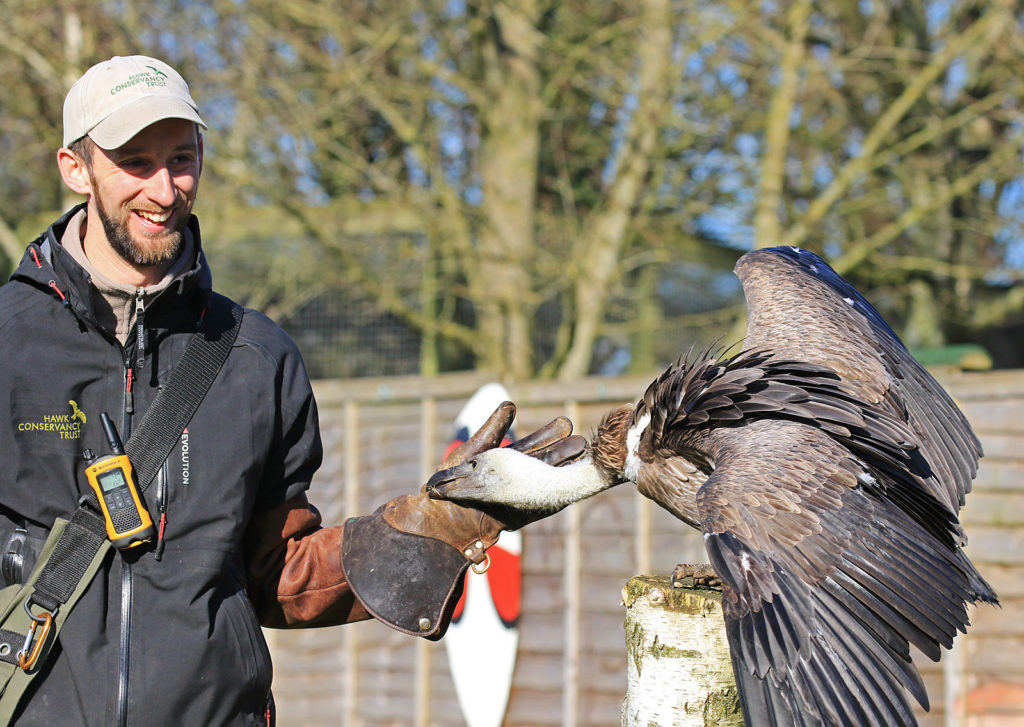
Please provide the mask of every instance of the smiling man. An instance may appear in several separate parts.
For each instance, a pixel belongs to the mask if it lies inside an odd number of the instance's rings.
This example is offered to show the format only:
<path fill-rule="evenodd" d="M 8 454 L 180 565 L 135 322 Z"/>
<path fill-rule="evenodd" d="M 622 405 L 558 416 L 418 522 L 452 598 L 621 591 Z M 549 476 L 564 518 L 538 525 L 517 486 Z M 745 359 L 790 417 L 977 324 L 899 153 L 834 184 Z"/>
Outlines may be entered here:
<path fill-rule="evenodd" d="M 102 563 L 41 660 L 12 724 L 123 727 L 130 725 L 267 725 L 273 722 L 270 657 L 260 627 L 316 627 L 375 617 L 404 632 L 437 639 L 444 633 L 470 563 L 482 563 L 505 521 L 417 493 L 394 499 L 371 514 L 326 529 L 305 494 L 323 458 L 315 402 L 298 349 L 279 327 L 257 311 L 246 310 L 226 362 L 145 493 L 145 504 L 158 528 L 152 542 L 115 552 Z M 64 105 L 64 142 L 56 157 L 64 184 L 86 198 L 31 243 L 9 283 L 0 288 L 0 400 L 10 408 L 0 423 L 0 585 L 26 583 L 55 518 L 68 518 L 89 488 L 83 451 L 109 452 L 100 414 L 108 413 L 125 441 L 152 404 L 213 304 L 223 307 L 227 300 L 214 292 L 193 208 L 203 165 L 203 120 L 182 76 L 156 58 L 115 57 L 91 68 L 71 87 Z M 507 403 L 468 443 L 462 454 L 499 444 L 515 409 Z M 559 422 L 522 449 L 570 444 L 540 453 L 555 463 L 575 453 L 564 424 Z M 10 664 L 17 654 L 0 642 L 0 660 Z"/>
<path fill-rule="evenodd" d="M 88 135 L 71 144 L 76 150 L 65 148 L 58 153 L 58 163 L 65 182 L 72 190 L 89 197 L 89 213 L 99 224 L 86 229 L 83 239 L 87 256 L 130 277 L 142 269 L 140 284 L 156 283 L 181 253 L 188 217 L 195 199 L 202 162 L 202 142 L 195 122 L 178 119 L 163 119 L 144 129 L 126 143 L 110 149 L 99 147 Z"/>
<path fill-rule="evenodd" d="M 202 167 L 203 144 L 200 129 L 206 129 L 184 80 L 171 68 L 157 59 L 136 56 L 113 59 L 90 68 L 70 89 L 64 108 L 64 146 L 56 155 L 61 176 L 70 190 L 88 197 L 85 208 L 72 217 L 61 238 L 62 245 L 93 277 L 96 288 L 92 296 L 100 321 L 108 326 L 113 321 L 118 339 L 125 344 L 134 311 L 162 290 L 194 258 L 194 243 L 187 229 Z M 171 270 L 177 260 L 179 269 Z"/>

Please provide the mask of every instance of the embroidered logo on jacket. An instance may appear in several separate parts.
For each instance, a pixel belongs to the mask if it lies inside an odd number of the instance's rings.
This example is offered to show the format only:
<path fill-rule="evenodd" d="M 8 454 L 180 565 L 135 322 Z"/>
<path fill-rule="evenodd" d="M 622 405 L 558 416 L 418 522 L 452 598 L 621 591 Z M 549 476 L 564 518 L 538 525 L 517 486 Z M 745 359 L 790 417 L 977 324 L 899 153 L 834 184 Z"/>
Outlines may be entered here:
<path fill-rule="evenodd" d="M 69 400 L 69 404 L 72 410 L 70 416 L 71 420 L 78 420 L 83 424 L 87 423 L 87 418 L 84 412 L 79 409 L 76 400 Z"/>
<path fill-rule="evenodd" d="M 62 440 L 78 440 L 81 436 L 81 428 L 87 421 L 87 416 L 78 406 L 76 400 L 68 400 L 70 412 L 61 413 L 43 414 L 40 419 L 19 422 L 16 429 L 20 432 L 56 433 Z"/>

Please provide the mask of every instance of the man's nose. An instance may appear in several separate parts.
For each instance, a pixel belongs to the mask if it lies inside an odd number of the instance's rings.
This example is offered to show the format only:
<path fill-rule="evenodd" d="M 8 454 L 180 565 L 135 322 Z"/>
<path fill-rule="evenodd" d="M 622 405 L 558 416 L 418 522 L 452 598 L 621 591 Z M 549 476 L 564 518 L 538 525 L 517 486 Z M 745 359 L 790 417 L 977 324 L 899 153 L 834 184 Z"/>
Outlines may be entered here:
<path fill-rule="evenodd" d="M 177 198 L 177 191 L 173 176 L 167 167 L 163 166 L 156 170 L 154 174 L 149 178 L 147 186 L 147 195 L 154 203 L 166 208 L 172 206 Z"/>

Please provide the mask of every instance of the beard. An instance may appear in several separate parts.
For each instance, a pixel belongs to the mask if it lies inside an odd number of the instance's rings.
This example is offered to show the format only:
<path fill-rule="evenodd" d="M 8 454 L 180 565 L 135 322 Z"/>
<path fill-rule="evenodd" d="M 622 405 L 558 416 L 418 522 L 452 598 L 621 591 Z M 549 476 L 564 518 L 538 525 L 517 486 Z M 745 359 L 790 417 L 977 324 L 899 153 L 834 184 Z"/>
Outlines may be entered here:
<path fill-rule="evenodd" d="M 115 252 L 127 262 L 135 266 L 148 267 L 164 265 L 173 262 L 181 252 L 184 241 L 183 233 L 188 220 L 188 214 L 180 215 L 180 220 L 174 229 L 160 235 L 147 236 L 142 240 L 134 238 L 128 228 L 128 220 L 129 212 L 120 218 L 116 218 L 104 209 L 101 199 L 97 196 L 95 200 L 99 217 L 107 238 Z"/>

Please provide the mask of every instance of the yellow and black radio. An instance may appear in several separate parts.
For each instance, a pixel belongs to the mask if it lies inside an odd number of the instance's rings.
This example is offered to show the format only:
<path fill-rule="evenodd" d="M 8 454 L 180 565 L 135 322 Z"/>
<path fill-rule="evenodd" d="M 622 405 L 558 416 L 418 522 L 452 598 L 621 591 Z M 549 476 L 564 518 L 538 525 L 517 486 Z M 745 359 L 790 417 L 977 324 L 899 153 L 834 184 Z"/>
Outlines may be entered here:
<path fill-rule="evenodd" d="M 87 461 L 85 474 L 98 499 L 105 521 L 107 535 L 113 546 L 119 549 L 130 548 L 149 541 L 155 533 L 153 522 L 142 501 L 133 477 L 132 466 L 124 450 L 120 437 L 109 416 L 104 411 L 100 418 L 112 453 L 95 459 L 90 449 L 83 453 Z"/>

